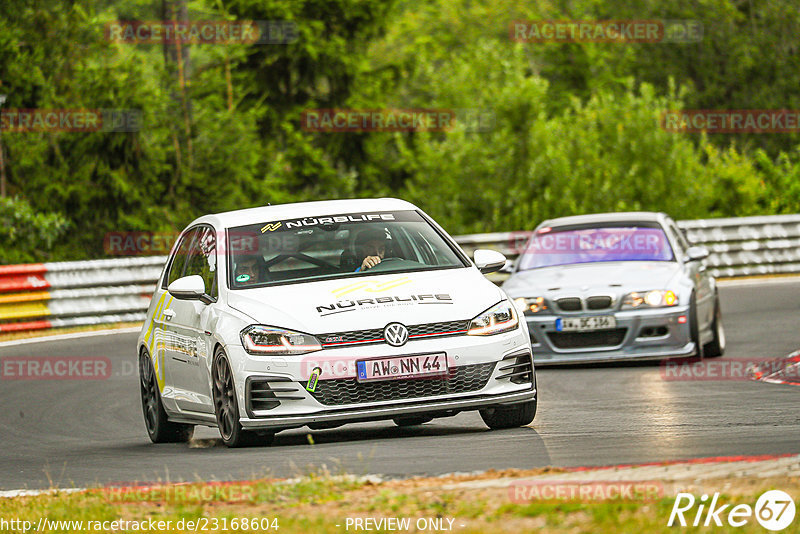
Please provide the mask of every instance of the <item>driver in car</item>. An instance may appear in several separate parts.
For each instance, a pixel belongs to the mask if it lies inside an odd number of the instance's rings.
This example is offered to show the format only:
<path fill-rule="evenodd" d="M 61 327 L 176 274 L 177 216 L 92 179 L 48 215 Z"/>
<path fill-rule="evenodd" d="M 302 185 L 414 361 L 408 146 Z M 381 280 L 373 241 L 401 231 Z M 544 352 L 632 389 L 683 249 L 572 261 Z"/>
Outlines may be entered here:
<path fill-rule="evenodd" d="M 253 256 L 254 257 L 245 257 L 237 263 L 235 274 L 235 280 L 237 284 L 245 285 L 256 284 L 260 282 L 260 271 L 257 258 Z"/>
<path fill-rule="evenodd" d="M 374 229 L 372 230 L 366 230 L 359 234 L 356 240 L 355 247 L 360 257 L 364 256 L 361 264 L 354 272 L 359 272 L 367 270 L 374 267 L 380 263 L 385 256 L 386 248 L 386 236 L 384 230 Z"/>

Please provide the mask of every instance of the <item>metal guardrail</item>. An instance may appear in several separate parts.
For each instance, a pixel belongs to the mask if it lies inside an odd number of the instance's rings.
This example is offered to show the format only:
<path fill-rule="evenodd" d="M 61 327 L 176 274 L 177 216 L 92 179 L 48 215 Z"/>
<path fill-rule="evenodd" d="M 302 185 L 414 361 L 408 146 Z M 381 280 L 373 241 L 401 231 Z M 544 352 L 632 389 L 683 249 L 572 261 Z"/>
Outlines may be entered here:
<path fill-rule="evenodd" d="M 164 264 L 166 256 L 129 258 L 0 266 L 0 332 L 7 332 L 122 322 L 143 321 L 147 307 Z"/>
<path fill-rule="evenodd" d="M 730 277 L 765 274 L 796 273 L 800 272 L 800 215 L 771 216 L 683 221 L 678 223 L 687 235 L 689 242 L 706 245 L 712 254 L 706 262 L 711 272 L 716 277 Z"/>
<path fill-rule="evenodd" d="M 165 256 L 0 266 L 0 333 L 108 323 L 143 321 L 157 279 L 166 260 Z M 678 223 L 692 243 L 705 245 L 712 252 L 706 263 L 712 276 L 723 277 L 786 273 L 800 273 L 800 215 L 774 216 L 683 221 Z M 531 232 L 503 232 L 457 236 L 456 240 L 469 254 L 477 248 L 489 248 L 500 251 L 512 260 L 517 259 Z M 499 284 L 507 275 L 496 273 L 489 278 Z"/>

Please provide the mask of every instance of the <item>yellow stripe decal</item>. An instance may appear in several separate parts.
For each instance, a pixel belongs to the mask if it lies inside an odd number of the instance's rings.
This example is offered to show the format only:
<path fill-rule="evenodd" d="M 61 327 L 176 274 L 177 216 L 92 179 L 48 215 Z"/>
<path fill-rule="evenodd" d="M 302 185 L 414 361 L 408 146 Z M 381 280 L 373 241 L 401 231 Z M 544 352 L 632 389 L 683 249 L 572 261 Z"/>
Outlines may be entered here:
<path fill-rule="evenodd" d="M 335 297 L 339 298 L 359 290 L 363 290 L 370 293 L 379 293 L 411 282 L 411 279 L 407 277 L 401 277 L 383 282 L 369 281 L 361 281 L 338 288 L 332 291 Z"/>
<path fill-rule="evenodd" d="M 160 314 L 160 310 L 167 294 L 166 291 L 160 298 L 155 309 L 146 333 L 144 337 L 144 342 L 148 347 L 150 354 L 150 356 L 153 360 L 155 357 L 153 350 L 154 332 L 154 326 L 155 318 Z"/>
<path fill-rule="evenodd" d="M 163 340 L 163 336 L 161 336 L 156 345 L 156 353 L 153 360 L 155 372 L 160 391 L 163 391 L 165 384 L 165 369 L 164 365 L 165 351 Z M 162 308 L 159 313 L 161 316 L 159 322 L 163 322 L 164 318 L 163 315 L 163 311 L 169 307 L 174 299 L 171 295 Z"/>

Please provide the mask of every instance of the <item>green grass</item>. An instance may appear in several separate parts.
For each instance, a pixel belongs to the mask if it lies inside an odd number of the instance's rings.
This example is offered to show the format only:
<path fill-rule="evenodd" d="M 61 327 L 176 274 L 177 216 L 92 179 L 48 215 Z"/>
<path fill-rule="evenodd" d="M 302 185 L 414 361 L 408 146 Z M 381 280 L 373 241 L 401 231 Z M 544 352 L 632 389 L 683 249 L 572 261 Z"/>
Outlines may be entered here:
<path fill-rule="evenodd" d="M 345 523 L 348 518 L 377 518 L 389 517 L 410 518 L 412 525 L 420 518 L 454 519 L 453 532 L 461 533 L 496 532 L 531 532 L 623 533 L 728 532 L 746 533 L 765 531 L 753 520 L 744 527 L 687 528 L 666 526 L 673 503 L 672 497 L 649 500 L 536 500 L 525 502 L 511 502 L 506 488 L 475 490 L 441 490 L 438 479 L 418 479 L 374 483 L 348 476 L 337 476 L 324 472 L 307 474 L 292 481 L 266 480 L 238 483 L 195 483 L 187 485 L 158 486 L 151 491 L 126 492 L 117 488 L 94 488 L 86 492 L 48 494 L 37 496 L 0 499 L 0 518 L 25 520 L 37 524 L 42 516 L 50 520 L 83 521 L 144 520 L 169 521 L 173 532 L 181 519 L 185 530 L 187 521 L 204 521 L 202 532 L 272 531 L 260 527 L 279 525 L 278 533 L 346 533 Z M 725 502 L 754 504 L 761 491 L 751 488 L 747 494 L 721 498 Z M 258 529 L 241 528 L 241 518 L 259 519 Z M 798 532 L 799 519 L 783 533 Z M 0 532 L 22 532 L 18 529 L 0 527 Z M 67 532 L 71 529 L 51 529 L 44 532 Z"/>

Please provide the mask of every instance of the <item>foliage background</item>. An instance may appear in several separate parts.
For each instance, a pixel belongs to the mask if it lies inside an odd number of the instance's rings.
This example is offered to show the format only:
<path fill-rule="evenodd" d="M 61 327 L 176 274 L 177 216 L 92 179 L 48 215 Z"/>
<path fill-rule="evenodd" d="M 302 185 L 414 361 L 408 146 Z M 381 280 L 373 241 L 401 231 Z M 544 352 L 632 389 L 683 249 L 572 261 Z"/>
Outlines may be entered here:
<path fill-rule="evenodd" d="M 106 232 L 179 230 L 200 214 L 276 203 L 333 198 L 393 196 L 415 201 L 453 233 L 532 229 L 544 217 L 612 210 L 665 210 L 677 219 L 800 212 L 800 153 L 797 134 L 704 135 L 668 133 L 658 127 L 659 114 L 665 109 L 800 109 L 799 10 L 788 0 L 634 0 L 553 0 L 522 3 L 503 0 L 0 0 L 0 93 L 9 95 L 4 108 L 132 108 L 144 110 L 143 129 L 133 133 L 2 133 L 9 195 L 0 202 L 0 263 L 101 257 Z M 104 38 L 104 24 L 116 20 L 161 20 L 171 15 L 197 20 L 288 20 L 297 23 L 299 40 L 283 45 L 190 45 L 179 54 L 173 47 L 111 43 Z M 481 108 L 495 113 L 494 127 L 486 132 L 314 133 L 300 130 L 300 114 L 305 108 Z M 508 40 L 508 24 L 513 20 L 694 19 L 704 23 L 703 42 L 687 44 L 518 43 Z"/>

